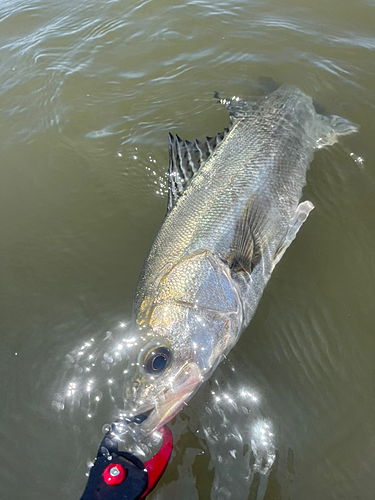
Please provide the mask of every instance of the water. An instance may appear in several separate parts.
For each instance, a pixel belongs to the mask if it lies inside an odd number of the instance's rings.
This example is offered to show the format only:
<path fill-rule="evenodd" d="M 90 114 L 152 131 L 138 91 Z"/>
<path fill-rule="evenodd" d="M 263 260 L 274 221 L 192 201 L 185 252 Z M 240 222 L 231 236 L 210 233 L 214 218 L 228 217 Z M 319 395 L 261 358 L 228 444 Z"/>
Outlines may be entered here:
<path fill-rule="evenodd" d="M 249 99 L 260 94 L 259 80 L 266 78 L 297 85 L 327 111 L 359 123 L 360 133 L 316 154 L 304 193 L 316 208 L 275 271 L 253 320 L 228 358 L 171 424 L 175 443 L 171 462 L 152 499 L 180 499 L 309 500 L 371 500 L 375 489 L 374 354 L 375 233 L 374 104 L 374 2 L 366 1 L 267 2 L 231 0 L 227 2 L 109 1 L 2 0 L 0 7 L 0 187 L 1 337 L 0 362 L 1 398 L 1 499 L 78 499 L 84 488 L 87 473 L 103 435 L 102 427 L 113 419 L 116 409 L 109 382 L 114 364 L 110 360 L 115 335 L 130 318 L 132 297 L 139 270 L 166 208 L 167 131 L 176 132 L 186 140 L 215 134 L 227 125 L 227 113 L 213 98 L 214 91 Z M 91 350 L 99 359 L 92 376 L 84 372 L 83 361 Z M 71 384 L 77 383 L 83 397 L 67 396 Z"/>

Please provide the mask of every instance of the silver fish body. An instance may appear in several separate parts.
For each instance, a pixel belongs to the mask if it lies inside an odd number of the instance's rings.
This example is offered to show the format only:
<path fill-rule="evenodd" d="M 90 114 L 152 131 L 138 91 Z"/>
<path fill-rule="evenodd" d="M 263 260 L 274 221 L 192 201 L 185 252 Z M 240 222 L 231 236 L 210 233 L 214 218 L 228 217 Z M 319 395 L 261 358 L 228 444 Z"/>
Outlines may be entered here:
<path fill-rule="evenodd" d="M 311 98 L 295 87 L 285 85 L 255 103 L 226 101 L 232 124 L 230 129 L 216 139 L 217 146 L 207 141 L 205 155 L 202 143 L 182 141 L 178 138 L 170 138 L 170 165 L 169 174 L 170 196 L 167 214 L 156 236 L 143 266 L 135 293 L 133 313 L 137 332 L 137 362 L 130 378 L 126 380 L 125 398 L 132 413 L 153 410 L 143 425 L 149 432 L 159 427 L 171 418 L 211 374 L 224 355 L 232 348 L 251 319 L 274 268 L 306 219 L 313 206 L 310 201 L 300 202 L 308 168 L 315 149 L 336 142 L 337 136 L 354 132 L 357 126 L 337 116 L 322 116 L 315 111 Z"/>

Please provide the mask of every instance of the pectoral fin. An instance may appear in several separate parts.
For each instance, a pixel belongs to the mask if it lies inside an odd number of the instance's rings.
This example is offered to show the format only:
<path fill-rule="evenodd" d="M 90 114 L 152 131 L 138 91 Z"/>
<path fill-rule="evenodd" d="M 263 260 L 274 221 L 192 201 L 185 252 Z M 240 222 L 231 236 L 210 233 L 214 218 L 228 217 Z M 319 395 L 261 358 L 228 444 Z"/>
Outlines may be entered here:
<path fill-rule="evenodd" d="M 284 254 L 286 250 L 295 238 L 300 228 L 307 218 L 310 212 L 315 206 L 309 201 L 305 201 L 298 206 L 294 216 L 291 220 L 286 234 L 275 254 L 273 265 L 275 266 L 280 260 Z"/>
<path fill-rule="evenodd" d="M 227 259 L 231 270 L 235 272 L 240 271 L 244 271 L 251 273 L 255 267 L 260 261 L 265 250 L 274 236 L 274 229 L 270 223 L 270 208 L 269 203 L 266 199 L 259 196 L 254 196 L 247 204 L 236 227 L 235 233 Z"/>

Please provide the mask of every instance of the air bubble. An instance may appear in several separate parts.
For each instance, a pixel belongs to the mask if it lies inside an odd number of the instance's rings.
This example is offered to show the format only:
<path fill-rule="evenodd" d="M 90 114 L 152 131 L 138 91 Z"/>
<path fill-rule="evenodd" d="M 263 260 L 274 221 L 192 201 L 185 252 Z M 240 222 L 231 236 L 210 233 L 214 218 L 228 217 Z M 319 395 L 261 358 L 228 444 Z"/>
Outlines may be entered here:
<path fill-rule="evenodd" d="M 111 429 L 111 425 L 107 423 L 103 425 L 102 428 L 102 433 L 104 434 L 108 433 Z"/>
<path fill-rule="evenodd" d="M 110 365 L 104 361 L 103 362 L 102 360 L 101 365 L 103 369 L 104 370 L 108 371 L 110 369 Z"/>
<path fill-rule="evenodd" d="M 104 361 L 106 361 L 108 363 L 112 363 L 113 361 L 113 357 L 108 353 L 104 353 L 103 357 Z"/>
<path fill-rule="evenodd" d="M 64 410 L 65 405 L 61 402 L 55 401 L 52 402 L 52 407 L 55 411 L 59 412 L 63 410 Z"/>

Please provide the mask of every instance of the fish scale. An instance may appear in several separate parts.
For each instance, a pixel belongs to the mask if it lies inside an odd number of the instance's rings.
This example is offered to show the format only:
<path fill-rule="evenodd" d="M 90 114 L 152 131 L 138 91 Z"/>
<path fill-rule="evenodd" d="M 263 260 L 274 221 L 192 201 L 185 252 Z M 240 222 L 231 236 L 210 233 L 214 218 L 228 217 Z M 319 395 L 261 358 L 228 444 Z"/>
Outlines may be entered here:
<path fill-rule="evenodd" d="M 126 384 L 127 405 L 134 411 L 152 411 L 141 427 L 150 432 L 161 426 L 173 416 L 211 374 L 224 355 L 228 353 L 252 318 L 272 272 L 313 208 L 311 201 L 300 202 L 308 168 L 316 149 L 336 142 L 338 136 L 355 132 L 358 128 L 349 121 L 336 116 L 324 116 L 316 112 L 312 100 L 296 87 L 285 85 L 255 103 L 235 100 L 223 100 L 229 112 L 231 126 L 215 138 L 207 138 L 205 142 L 181 140 L 178 136 L 169 138 L 169 194 L 167 214 L 155 238 L 141 271 L 135 294 L 133 310 L 135 329 L 142 328 L 138 343 L 142 350 L 133 354 L 139 360 Z M 158 348 L 163 348 L 166 370 L 159 373 L 146 373 L 150 358 L 158 355 Z"/>
<path fill-rule="evenodd" d="M 313 149 L 313 142 L 299 133 L 293 122 L 286 121 L 281 115 L 282 109 L 275 115 L 271 100 L 268 99 L 266 108 L 271 110 L 266 116 L 264 106 L 260 104 L 255 115 L 241 117 L 215 152 L 202 167 L 165 221 L 155 240 L 144 270 L 145 281 L 153 281 L 152 272 L 148 273 L 149 267 L 161 269 L 166 262 L 176 262 L 186 254 L 196 251 L 199 247 L 208 249 L 220 255 L 224 255 L 228 252 L 233 236 L 235 225 L 241 214 L 247 201 L 253 192 L 260 192 L 265 199 L 275 199 L 275 208 L 282 212 L 281 217 L 272 219 L 280 233 L 284 232 L 291 215 L 292 208 L 297 206 L 305 183 L 305 174 Z M 279 197 L 285 193 L 286 202 L 278 203 L 275 194 Z M 293 150 L 292 162 L 288 157 L 289 150 Z M 310 99 L 311 111 L 315 113 Z M 306 145 L 301 144 L 304 138 Z M 148 286 L 145 282 L 143 289 Z"/>

